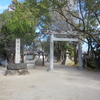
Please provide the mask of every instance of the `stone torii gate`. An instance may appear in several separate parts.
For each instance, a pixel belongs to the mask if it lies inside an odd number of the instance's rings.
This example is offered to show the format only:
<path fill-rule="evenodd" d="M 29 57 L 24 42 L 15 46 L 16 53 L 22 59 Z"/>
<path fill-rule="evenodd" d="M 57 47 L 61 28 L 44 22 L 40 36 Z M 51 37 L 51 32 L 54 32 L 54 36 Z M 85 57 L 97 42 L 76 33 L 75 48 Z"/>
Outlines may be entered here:
<path fill-rule="evenodd" d="M 63 31 L 59 31 L 59 32 L 51 30 L 42 30 L 42 33 L 45 34 L 50 34 L 50 63 L 48 71 L 52 71 L 54 66 L 53 64 L 54 58 L 54 41 L 78 41 L 78 54 L 79 64 L 79 68 L 77 69 L 83 69 L 83 65 L 82 56 L 82 50 L 81 37 L 78 33 L 77 35 L 77 31 L 66 31 L 68 32 Z M 58 38 L 54 36 L 57 35 L 68 35 L 73 36 L 75 37 L 73 38 Z M 79 36 L 77 38 L 75 36 Z"/>

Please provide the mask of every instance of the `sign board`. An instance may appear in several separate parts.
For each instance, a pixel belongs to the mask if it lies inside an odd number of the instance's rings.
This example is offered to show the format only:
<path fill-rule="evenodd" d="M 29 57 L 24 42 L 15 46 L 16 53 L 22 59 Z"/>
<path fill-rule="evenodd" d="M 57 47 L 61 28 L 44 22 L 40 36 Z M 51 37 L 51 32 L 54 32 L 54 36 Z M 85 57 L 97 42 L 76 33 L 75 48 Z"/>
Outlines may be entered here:
<path fill-rule="evenodd" d="M 20 63 L 20 39 L 16 39 L 16 43 L 15 52 L 15 63 Z"/>

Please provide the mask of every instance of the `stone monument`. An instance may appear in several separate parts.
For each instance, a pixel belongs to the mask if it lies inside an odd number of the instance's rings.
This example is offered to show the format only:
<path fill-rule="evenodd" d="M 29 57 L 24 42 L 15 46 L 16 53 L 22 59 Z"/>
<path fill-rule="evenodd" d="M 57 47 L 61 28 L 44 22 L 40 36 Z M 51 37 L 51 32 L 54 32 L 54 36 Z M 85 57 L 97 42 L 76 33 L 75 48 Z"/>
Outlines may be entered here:
<path fill-rule="evenodd" d="M 67 49 L 66 54 L 65 66 L 66 65 L 68 65 L 72 63 L 73 62 L 69 59 L 69 55 L 70 53 Z"/>
<path fill-rule="evenodd" d="M 16 43 L 15 54 L 15 63 L 20 63 L 20 39 L 16 39 Z"/>
<path fill-rule="evenodd" d="M 12 75 L 16 74 L 16 73 L 20 75 L 24 75 L 29 74 L 27 67 L 27 64 L 25 63 L 20 63 L 20 39 L 16 39 L 16 43 L 15 52 L 15 63 L 9 63 L 7 67 L 7 72 L 6 70 L 5 75 Z"/>

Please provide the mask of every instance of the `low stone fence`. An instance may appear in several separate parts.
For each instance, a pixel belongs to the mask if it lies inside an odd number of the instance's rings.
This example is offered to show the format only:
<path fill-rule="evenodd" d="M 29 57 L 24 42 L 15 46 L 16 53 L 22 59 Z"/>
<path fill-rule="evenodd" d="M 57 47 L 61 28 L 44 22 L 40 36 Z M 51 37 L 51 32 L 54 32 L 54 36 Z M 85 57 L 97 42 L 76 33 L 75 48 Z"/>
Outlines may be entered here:
<path fill-rule="evenodd" d="M 27 68 L 30 69 L 34 69 L 35 67 L 36 62 L 40 59 L 39 58 L 37 55 L 35 58 L 30 60 L 28 59 L 29 60 L 25 59 L 24 63 L 28 64 L 27 65 Z"/>

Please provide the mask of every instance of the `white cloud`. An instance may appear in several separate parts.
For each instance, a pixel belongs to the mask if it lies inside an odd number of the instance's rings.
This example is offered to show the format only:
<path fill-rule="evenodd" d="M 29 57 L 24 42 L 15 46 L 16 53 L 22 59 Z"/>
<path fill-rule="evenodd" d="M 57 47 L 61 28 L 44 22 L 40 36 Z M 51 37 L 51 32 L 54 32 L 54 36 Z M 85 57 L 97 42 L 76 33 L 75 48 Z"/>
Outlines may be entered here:
<path fill-rule="evenodd" d="M 0 4 L 0 13 L 4 13 L 2 12 L 8 8 L 7 4 L 6 6 L 1 6 Z"/>
<path fill-rule="evenodd" d="M 8 8 L 7 4 L 6 6 L 1 6 L 0 4 L 0 10 L 3 10 Z"/>

